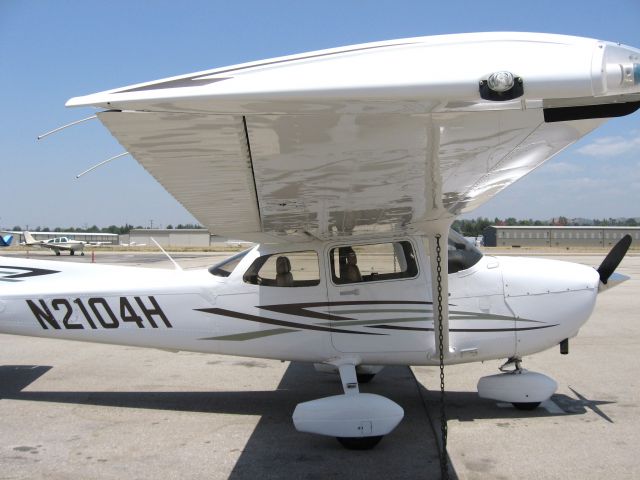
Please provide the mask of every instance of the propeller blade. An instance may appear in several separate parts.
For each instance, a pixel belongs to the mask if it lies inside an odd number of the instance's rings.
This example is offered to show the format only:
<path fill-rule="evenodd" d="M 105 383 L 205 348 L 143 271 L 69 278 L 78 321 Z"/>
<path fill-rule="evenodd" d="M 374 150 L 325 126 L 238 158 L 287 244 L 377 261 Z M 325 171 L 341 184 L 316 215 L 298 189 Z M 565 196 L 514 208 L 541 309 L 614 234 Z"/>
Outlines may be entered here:
<path fill-rule="evenodd" d="M 614 272 L 626 254 L 631 244 L 632 240 L 631 235 L 627 234 L 619 241 L 616 244 L 611 250 L 597 269 L 602 283 L 607 284 L 608 279 Z"/>

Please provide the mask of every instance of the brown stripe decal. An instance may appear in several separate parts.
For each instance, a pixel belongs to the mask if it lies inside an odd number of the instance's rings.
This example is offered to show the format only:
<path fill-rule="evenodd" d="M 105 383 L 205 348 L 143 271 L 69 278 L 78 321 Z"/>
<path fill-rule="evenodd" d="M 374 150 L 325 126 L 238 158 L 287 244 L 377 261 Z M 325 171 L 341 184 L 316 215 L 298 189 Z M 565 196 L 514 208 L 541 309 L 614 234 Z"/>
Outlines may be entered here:
<path fill-rule="evenodd" d="M 346 306 L 369 305 L 432 305 L 432 302 L 412 301 L 344 301 L 340 302 L 322 302 L 272 305 L 258 306 L 258 308 L 273 312 L 310 318 L 325 320 L 354 320 L 353 318 L 321 312 L 309 311 L 308 308 Z"/>
<path fill-rule="evenodd" d="M 219 308 L 204 308 L 202 309 L 194 309 L 197 311 L 235 318 L 259 323 L 289 327 L 300 329 L 321 331 L 341 333 L 345 333 L 363 335 L 388 335 L 381 333 L 362 332 L 312 325 L 304 324 L 286 321 L 267 318 Z"/>
<path fill-rule="evenodd" d="M 173 88 L 200 86 L 219 81 L 226 80 L 233 77 L 221 78 L 205 78 L 215 75 L 240 72 L 247 69 L 257 68 L 284 63 L 291 63 L 308 60 L 314 58 L 330 56 L 338 56 L 342 54 L 375 49 L 410 45 L 416 42 L 406 42 L 402 43 L 389 45 L 387 44 L 364 47 L 353 48 L 337 52 L 330 52 L 285 59 L 268 61 L 237 67 L 217 70 L 168 81 L 154 83 L 147 85 L 111 92 L 111 94 L 116 94 L 140 91 Z"/>
<path fill-rule="evenodd" d="M 543 329 L 557 326 L 558 324 L 534 327 L 512 328 L 503 328 L 471 329 L 462 329 L 450 328 L 448 332 L 512 332 L 510 331 L 516 332 L 521 331 Z M 434 331 L 433 328 L 408 327 L 392 325 L 378 325 L 376 326 L 368 326 L 367 328 L 398 330 L 409 331 Z"/>

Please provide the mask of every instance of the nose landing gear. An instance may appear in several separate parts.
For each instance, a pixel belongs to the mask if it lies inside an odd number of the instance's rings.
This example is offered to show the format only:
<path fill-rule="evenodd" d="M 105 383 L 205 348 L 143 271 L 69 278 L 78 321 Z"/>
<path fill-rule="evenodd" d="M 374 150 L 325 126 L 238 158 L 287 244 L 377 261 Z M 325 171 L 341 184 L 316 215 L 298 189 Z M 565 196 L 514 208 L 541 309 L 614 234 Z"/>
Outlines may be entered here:
<path fill-rule="evenodd" d="M 557 389 L 557 383 L 549 377 L 543 374 L 522 369 L 522 359 L 518 357 L 511 357 L 499 368 L 502 373 L 480 378 L 477 388 L 479 396 L 504 402 L 512 403 L 515 408 L 522 410 L 532 410 L 536 408 L 543 402 L 550 398 Z"/>

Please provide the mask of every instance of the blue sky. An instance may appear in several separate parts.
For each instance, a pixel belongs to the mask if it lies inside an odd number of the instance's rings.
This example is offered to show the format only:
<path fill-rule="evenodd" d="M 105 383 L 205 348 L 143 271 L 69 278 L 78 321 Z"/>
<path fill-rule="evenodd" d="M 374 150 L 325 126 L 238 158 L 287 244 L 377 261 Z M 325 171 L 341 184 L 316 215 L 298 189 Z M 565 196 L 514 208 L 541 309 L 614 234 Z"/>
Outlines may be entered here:
<path fill-rule="evenodd" d="M 125 157 L 76 181 L 75 175 L 94 164 L 124 150 L 98 122 L 89 122 L 37 143 L 37 134 L 93 113 L 89 109 L 65 109 L 67 98 L 131 84 L 252 60 L 363 42 L 425 35 L 479 31 L 534 31 L 570 34 L 611 40 L 640 47 L 640 0 L 620 0 L 611 4 L 588 0 L 519 2 L 429 1 L 332 1 L 315 2 L 271 1 L 174 1 L 0 0 L 0 91 L 3 112 L 0 131 L 2 194 L 0 227 L 109 225 L 129 223 L 146 226 L 194 222 L 193 218 L 130 157 Z M 557 215 L 595 217 L 640 216 L 640 114 L 613 120 L 470 215 L 548 218 Z"/>

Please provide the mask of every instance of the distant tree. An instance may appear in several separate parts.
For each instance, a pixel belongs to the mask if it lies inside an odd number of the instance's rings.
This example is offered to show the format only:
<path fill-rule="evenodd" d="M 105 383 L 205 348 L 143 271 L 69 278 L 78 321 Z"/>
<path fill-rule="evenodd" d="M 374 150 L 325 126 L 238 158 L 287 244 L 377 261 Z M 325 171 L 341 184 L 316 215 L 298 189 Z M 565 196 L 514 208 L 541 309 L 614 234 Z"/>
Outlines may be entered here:
<path fill-rule="evenodd" d="M 60 232 L 63 230 L 59 227 L 55 227 L 53 231 L 56 232 Z"/>
<path fill-rule="evenodd" d="M 483 234 L 484 231 L 487 227 L 492 225 L 492 223 L 490 219 L 488 218 L 483 218 L 479 226 L 479 230 L 478 235 Z"/>
<path fill-rule="evenodd" d="M 166 229 L 170 229 L 169 230 L 173 229 L 173 226 L 170 224 L 166 226 Z"/>
<path fill-rule="evenodd" d="M 107 227 L 103 227 L 101 230 L 101 232 L 106 233 L 118 234 L 120 230 L 122 228 L 115 225 L 111 225 Z"/>
<path fill-rule="evenodd" d="M 179 229 L 202 229 L 203 227 L 199 225 L 195 224 L 179 224 L 174 228 Z"/>
<path fill-rule="evenodd" d="M 14 225 L 16 226 L 13 226 L 12 231 L 23 231 L 22 227 L 18 225 Z"/>
<path fill-rule="evenodd" d="M 51 230 L 50 231 L 49 227 L 44 227 L 42 230 L 42 232 L 50 232 Z"/>
<path fill-rule="evenodd" d="M 483 234 L 483 230 L 488 226 L 493 224 L 488 218 L 479 217 L 475 219 L 463 219 L 457 220 L 452 224 L 452 228 L 458 232 L 465 236 L 472 237 L 476 237 Z"/>
<path fill-rule="evenodd" d="M 133 227 L 134 226 L 127 223 L 124 224 L 126 225 L 119 227 L 119 228 L 117 233 L 122 234 L 128 234 Z"/>

